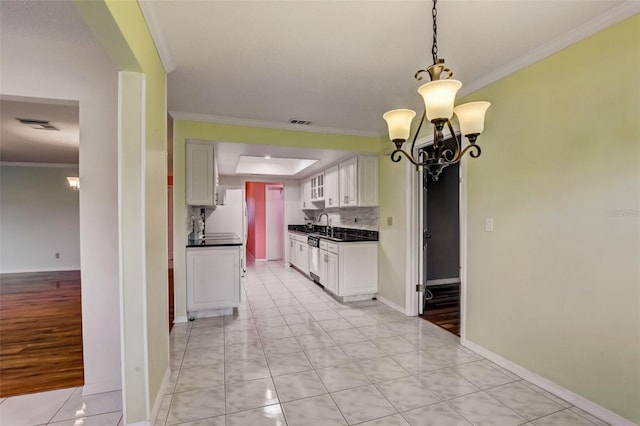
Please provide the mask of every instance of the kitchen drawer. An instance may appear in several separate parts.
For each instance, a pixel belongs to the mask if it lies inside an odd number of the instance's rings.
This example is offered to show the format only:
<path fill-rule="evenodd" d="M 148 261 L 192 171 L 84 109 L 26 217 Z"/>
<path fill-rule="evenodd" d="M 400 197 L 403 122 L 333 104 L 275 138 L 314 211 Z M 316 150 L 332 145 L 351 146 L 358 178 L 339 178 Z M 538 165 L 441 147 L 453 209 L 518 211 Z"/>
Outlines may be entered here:
<path fill-rule="evenodd" d="M 319 245 L 320 249 L 325 250 L 327 250 L 328 243 L 326 242 L 328 241 L 320 240 Z"/>
<path fill-rule="evenodd" d="M 328 243 L 327 241 L 327 245 L 326 250 L 330 252 L 338 254 L 339 252 L 339 248 L 338 244 L 332 243 Z"/>
<path fill-rule="evenodd" d="M 303 234 L 293 233 L 295 232 L 289 232 L 289 236 L 294 240 L 303 243 L 307 243 L 307 239 L 308 239 L 307 235 Z"/>

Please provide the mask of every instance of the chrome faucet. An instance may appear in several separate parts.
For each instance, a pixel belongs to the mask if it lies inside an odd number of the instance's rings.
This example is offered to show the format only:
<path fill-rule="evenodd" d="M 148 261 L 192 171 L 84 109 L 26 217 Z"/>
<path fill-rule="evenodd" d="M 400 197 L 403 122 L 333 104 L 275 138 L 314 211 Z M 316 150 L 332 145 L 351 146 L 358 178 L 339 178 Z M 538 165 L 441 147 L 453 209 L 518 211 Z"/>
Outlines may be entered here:
<path fill-rule="evenodd" d="M 330 219 L 327 213 L 325 212 L 324 212 L 319 215 L 317 220 L 319 224 L 321 217 L 324 216 L 325 216 L 327 220 L 326 229 L 325 234 L 328 235 L 330 231 L 332 237 L 333 232 L 333 228 L 332 230 Z"/>

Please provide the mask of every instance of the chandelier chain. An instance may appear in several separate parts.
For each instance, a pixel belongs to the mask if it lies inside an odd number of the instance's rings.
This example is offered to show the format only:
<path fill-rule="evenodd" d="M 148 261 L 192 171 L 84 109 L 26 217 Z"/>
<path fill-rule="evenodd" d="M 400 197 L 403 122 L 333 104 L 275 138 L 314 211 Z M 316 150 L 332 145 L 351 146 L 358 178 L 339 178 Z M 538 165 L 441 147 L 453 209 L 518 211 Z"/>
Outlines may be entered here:
<path fill-rule="evenodd" d="M 435 65 L 438 61 L 438 57 L 437 36 L 437 10 L 436 6 L 437 0 L 433 0 L 432 14 L 433 22 L 433 41 L 432 50 L 433 62 Z"/>

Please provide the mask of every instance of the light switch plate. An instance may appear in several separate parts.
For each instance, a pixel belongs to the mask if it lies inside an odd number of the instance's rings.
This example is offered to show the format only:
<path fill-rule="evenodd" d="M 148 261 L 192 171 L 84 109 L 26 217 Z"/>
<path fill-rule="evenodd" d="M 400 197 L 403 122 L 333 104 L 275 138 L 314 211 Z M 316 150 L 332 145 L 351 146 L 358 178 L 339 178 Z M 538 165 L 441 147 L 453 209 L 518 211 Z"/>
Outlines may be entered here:
<path fill-rule="evenodd" d="M 387 226 L 393 226 L 393 217 L 389 216 L 388 218 L 387 216 Z"/>
<path fill-rule="evenodd" d="M 494 219 L 492 218 L 485 218 L 485 231 L 488 232 L 493 232 L 494 228 Z"/>

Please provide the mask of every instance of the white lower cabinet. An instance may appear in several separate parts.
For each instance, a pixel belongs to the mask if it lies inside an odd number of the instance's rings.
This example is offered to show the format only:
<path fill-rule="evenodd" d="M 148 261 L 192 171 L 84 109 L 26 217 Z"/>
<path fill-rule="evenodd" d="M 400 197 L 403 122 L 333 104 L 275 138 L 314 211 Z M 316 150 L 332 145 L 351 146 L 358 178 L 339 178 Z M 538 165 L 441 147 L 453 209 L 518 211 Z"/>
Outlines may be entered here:
<path fill-rule="evenodd" d="M 186 270 L 187 280 L 187 310 L 190 314 L 198 311 L 231 308 L 239 306 L 240 302 L 241 270 L 241 246 L 224 246 L 219 247 L 187 248 L 187 266 Z"/>
<path fill-rule="evenodd" d="M 329 243 L 325 241 L 320 241 L 320 283 L 329 291 L 338 297 L 345 297 L 376 294 L 378 290 L 377 249 L 377 242 L 337 243 Z"/>
<path fill-rule="evenodd" d="M 333 293 L 339 295 L 338 286 L 338 255 L 334 253 L 328 252 L 327 255 L 327 276 L 325 288 L 326 288 Z"/>
<path fill-rule="evenodd" d="M 296 241 L 293 235 L 289 233 L 289 261 L 290 265 L 294 265 L 295 266 L 297 262 L 296 261 L 297 256 L 295 255 L 297 254 L 296 249 Z"/>
<path fill-rule="evenodd" d="M 318 275 L 320 284 L 326 288 L 328 279 L 328 252 L 326 249 L 326 242 L 322 241 L 321 240 L 319 250 L 319 271 Z"/>
<path fill-rule="evenodd" d="M 298 269 L 302 271 L 304 274 L 309 275 L 309 255 L 308 244 L 305 240 L 305 242 L 298 242 L 298 250 L 296 254 L 297 265 Z"/>
<path fill-rule="evenodd" d="M 309 275 L 309 253 L 307 239 L 307 235 L 301 235 L 291 232 L 289 234 L 289 245 L 290 243 L 289 260 L 290 264 L 307 275 Z"/>

